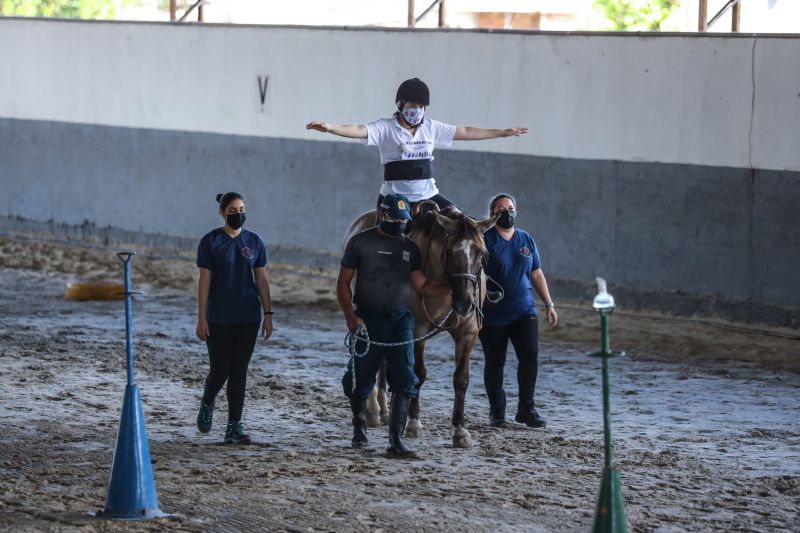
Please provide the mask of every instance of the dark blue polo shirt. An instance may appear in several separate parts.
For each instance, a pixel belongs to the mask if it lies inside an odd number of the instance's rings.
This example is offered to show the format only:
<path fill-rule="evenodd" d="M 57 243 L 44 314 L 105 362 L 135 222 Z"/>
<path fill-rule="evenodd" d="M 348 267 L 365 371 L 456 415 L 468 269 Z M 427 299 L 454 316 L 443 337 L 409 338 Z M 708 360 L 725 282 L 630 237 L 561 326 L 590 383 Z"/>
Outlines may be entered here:
<path fill-rule="evenodd" d="M 255 283 L 253 269 L 257 267 L 265 267 L 267 263 L 267 252 L 265 244 L 259 235 L 244 228 L 236 238 L 232 238 L 221 228 L 217 228 L 204 236 L 199 243 L 197 257 L 197 266 L 211 271 L 211 283 L 206 312 L 206 318 L 209 323 L 227 324 L 260 323 L 262 318 L 262 309 L 259 292 Z"/>
<path fill-rule="evenodd" d="M 490 256 L 485 272 L 504 288 L 504 298 L 496 304 L 486 301 L 483 308 L 485 324 L 489 326 L 502 326 L 510 324 L 522 316 L 528 314 L 537 315 L 536 307 L 531 289 L 530 273 L 541 267 L 539 253 L 533 238 L 529 233 L 517 228 L 512 238 L 507 242 L 493 227 L 484 234 L 484 240 Z M 496 291 L 497 287 L 490 280 L 488 290 Z"/>

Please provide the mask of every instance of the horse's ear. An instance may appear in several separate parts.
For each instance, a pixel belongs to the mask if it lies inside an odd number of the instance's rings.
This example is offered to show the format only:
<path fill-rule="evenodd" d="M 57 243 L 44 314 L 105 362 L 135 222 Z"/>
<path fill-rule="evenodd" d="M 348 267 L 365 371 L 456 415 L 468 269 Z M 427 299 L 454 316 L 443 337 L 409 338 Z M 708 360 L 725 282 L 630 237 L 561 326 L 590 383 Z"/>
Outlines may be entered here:
<path fill-rule="evenodd" d="M 449 234 L 455 232 L 458 226 L 458 222 L 455 220 L 440 214 L 439 212 L 434 212 L 438 224 L 442 226 Z"/>
<path fill-rule="evenodd" d="M 498 216 L 495 216 L 479 222 L 478 223 L 478 228 L 481 233 L 484 233 L 493 227 L 496 223 Z"/>

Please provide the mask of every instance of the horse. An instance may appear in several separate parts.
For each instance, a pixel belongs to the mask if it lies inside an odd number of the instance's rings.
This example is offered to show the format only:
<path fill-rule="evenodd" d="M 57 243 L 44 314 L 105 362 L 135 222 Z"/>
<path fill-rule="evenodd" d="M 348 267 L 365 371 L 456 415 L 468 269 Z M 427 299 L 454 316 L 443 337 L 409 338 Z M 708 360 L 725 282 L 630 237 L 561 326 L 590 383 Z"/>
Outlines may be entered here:
<path fill-rule="evenodd" d="M 471 438 L 464 421 L 464 401 L 469 382 L 469 367 L 471 354 L 481 326 L 481 309 L 486 294 L 483 270 L 488 257 L 482 234 L 495 225 L 496 217 L 478 222 L 453 206 L 440 210 L 434 205 L 423 212 L 425 206 L 418 206 L 420 212 L 415 216 L 409 236 L 420 248 L 424 275 L 429 279 L 449 284 L 452 294 L 441 297 L 422 297 L 412 291 L 411 310 L 415 320 L 414 339 L 425 338 L 414 343 L 414 371 L 419 381 L 417 395 L 411 402 L 405 434 L 412 437 L 420 434 L 422 427 L 419 418 L 419 392 L 425 381 L 427 372 L 424 360 L 426 340 L 446 330 L 453 340 L 455 349 L 455 368 L 453 376 L 454 403 L 451 421 L 453 447 L 464 448 L 471 446 Z M 368 424 L 373 427 L 387 422 L 388 418 L 385 371 L 385 365 L 381 365 L 377 385 L 368 401 Z M 345 242 L 354 235 L 375 225 L 376 210 L 363 213 L 351 223 L 346 233 Z"/>

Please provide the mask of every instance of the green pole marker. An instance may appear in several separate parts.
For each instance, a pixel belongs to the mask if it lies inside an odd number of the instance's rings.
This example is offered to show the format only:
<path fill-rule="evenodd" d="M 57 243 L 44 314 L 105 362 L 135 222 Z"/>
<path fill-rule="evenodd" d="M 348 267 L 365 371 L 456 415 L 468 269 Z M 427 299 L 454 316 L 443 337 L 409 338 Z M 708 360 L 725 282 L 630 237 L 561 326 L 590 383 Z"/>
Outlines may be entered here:
<path fill-rule="evenodd" d="M 628 530 L 619 472 L 612 467 L 613 451 L 611 433 L 610 407 L 609 359 L 615 356 L 622 356 L 625 352 L 612 352 L 610 346 L 609 322 L 611 314 L 615 306 L 614 298 L 607 291 L 606 281 L 602 278 L 597 278 L 598 292 L 593 302 L 593 308 L 599 312 L 601 319 L 601 350 L 588 355 L 602 358 L 602 383 L 604 434 L 604 466 L 599 495 L 594 518 L 593 533 L 627 533 Z"/>

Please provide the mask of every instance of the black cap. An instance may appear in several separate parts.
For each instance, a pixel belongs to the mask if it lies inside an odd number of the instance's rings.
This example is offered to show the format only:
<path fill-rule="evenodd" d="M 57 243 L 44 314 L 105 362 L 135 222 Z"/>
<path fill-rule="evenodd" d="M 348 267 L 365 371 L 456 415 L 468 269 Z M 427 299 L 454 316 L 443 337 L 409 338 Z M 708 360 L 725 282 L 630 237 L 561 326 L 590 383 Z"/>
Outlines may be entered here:
<path fill-rule="evenodd" d="M 406 102 L 412 102 L 427 106 L 429 105 L 430 93 L 427 85 L 418 78 L 413 78 L 403 82 L 399 87 L 396 94 L 395 103 Z"/>

